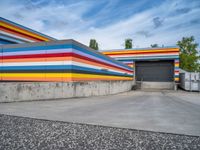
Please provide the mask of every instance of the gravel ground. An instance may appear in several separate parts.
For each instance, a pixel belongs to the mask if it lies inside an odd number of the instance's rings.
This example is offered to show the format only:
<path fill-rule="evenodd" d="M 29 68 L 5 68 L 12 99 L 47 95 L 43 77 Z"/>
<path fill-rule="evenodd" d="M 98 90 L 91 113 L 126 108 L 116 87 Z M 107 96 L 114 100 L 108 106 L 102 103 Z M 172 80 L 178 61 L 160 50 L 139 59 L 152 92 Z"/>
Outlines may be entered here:
<path fill-rule="evenodd" d="M 9 149 L 45 149 L 49 150 L 54 149 L 74 149 L 78 150 L 91 149 L 142 149 L 154 149 L 192 149 L 200 149 L 200 137 L 165 133 L 153 132 L 139 130 L 129 129 L 116 128 L 101 126 L 81 124 L 71 123 L 65 122 L 51 121 L 35 119 L 20 117 L 4 115 L 0 115 L 0 149 L 6 150 Z"/>

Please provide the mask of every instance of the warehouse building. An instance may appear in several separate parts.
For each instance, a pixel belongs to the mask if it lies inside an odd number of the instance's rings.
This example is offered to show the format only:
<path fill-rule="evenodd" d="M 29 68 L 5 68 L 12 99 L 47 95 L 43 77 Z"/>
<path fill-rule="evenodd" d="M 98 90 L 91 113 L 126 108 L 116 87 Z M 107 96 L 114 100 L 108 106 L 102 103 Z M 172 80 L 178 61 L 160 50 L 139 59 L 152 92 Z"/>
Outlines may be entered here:
<path fill-rule="evenodd" d="M 175 82 L 179 82 L 179 48 L 173 47 L 170 47 L 166 48 L 155 48 L 133 49 L 129 49 L 113 50 L 103 51 L 102 53 L 115 59 L 118 61 L 122 62 L 133 68 L 134 74 L 134 80 L 141 84 L 145 88 L 153 87 L 154 88 L 173 88 Z"/>
<path fill-rule="evenodd" d="M 0 81 L 46 81 L 50 82 L 52 81 L 57 82 L 80 81 L 112 80 L 126 80 L 130 81 L 133 77 L 133 72 L 132 68 L 103 54 L 88 47 L 74 40 L 57 40 L 51 37 L 45 35 L 23 26 L 10 21 L 0 17 L 0 44 L 1 42 L 0 51 Z"/>
<path fill-rule="evenodd" d="M 3 18 L 0 18 L 0 31 L 1 59 L 1 80 L 8 81 L 6 80 L 13 81 L 56 81 L 105 80 L 133 80 L 142 83 L 148 87 L 154 85 L 157 87 L 172 88 L 175 82 L 179 82 L 179 49 L 175 47 L 161 48 L 130 49 L 112 50 L 101 51 L 101 54 L 80 43 L 73 40 L 65 40 L 61 41 L 28 28 Z"/>
<path fill-rule="evenodd" d="M 53 81 L 59 82 L 76 81 L 80 81 L 113 80 L 132 80 L 133 74 L 132 68 L 126 65 L 96 51 L 76 41 L 72 40 L 59 40 L 55 41 L 45 42 L 40 42 L 25 44 L 14 44 L 4 45 L 0 46 L 1 51 L 2 49 L 1 65 L 0 72 L 1 70 L 0 79 L 3 81 Z"/>

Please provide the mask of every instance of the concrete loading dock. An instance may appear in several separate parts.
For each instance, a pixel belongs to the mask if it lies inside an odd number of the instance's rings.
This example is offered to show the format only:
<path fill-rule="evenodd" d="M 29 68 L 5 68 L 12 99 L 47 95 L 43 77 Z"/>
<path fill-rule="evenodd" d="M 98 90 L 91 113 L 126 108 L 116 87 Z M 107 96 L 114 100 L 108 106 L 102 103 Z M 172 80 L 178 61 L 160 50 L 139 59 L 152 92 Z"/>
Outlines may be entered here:
<path fill-rule="evenodd" d="M 2 103 L 0 106 L 0 113 L 4 114 L 43 119 L 64 121 L 69 122 L 83 123 L 116 127 L 128 128 L 146 130 L 159 132 L 163 132 L 183 134 L 200 136 L 200 101 L 198 101 L 199 95 L 198 93 L 191 93 L 180 91 L 175 92 L 173 91 L 159 91 L 155 92 L 149 91 L 132 91 L 134 92 L 129 92 L 115 95 L 85 98 L 79 99 L 72 99 L 56 101 L 40 101 L 8 103 Z"/>

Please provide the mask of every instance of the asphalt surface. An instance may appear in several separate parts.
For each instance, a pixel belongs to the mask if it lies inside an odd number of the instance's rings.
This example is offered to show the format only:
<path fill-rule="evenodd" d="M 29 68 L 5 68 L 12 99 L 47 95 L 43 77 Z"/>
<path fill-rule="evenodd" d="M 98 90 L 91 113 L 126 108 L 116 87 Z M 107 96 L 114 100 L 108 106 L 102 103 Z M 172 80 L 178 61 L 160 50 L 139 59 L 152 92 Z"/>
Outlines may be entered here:
<path fill-rule="evenodd" d="M 86 150 L 102 149 L 123 150 L 134 149 L 139 150 L 143 149 L 154 150 L 162 150 L 160 149 L 170 150 L 174 149 L 179 150 L 187 149 L 198 150 L 200 149 L 200 137 L 196 136 L 191 136 L 172 134 L 151 132 L 131 129 L 125 129 L 91 125 L 71 123 L 55 121 L 51 121 L 34 119 L 29 118 L 17 117 L 4 115 L 0 115 L 0 149 L 4 150 L 23 149 L 35 149 L 50 150 L 63 149 Z"/>
<path fill-rule="evenodd" d="M 200 94 L 198 93 L 163 91 L 134 91 L 130 92 L 116 95 L 96 97 L 59 100 L 49 101 L 18 102 L 14 103 L 0 103 L 0 114 L 4 114 L 35 118 L 70 122 L 90 124 L 96 125 L 100 125 L 124 128 L 146 130 L 151 131 L 173 133 L 180 134 L 193 135 L 200 136 Z"/>

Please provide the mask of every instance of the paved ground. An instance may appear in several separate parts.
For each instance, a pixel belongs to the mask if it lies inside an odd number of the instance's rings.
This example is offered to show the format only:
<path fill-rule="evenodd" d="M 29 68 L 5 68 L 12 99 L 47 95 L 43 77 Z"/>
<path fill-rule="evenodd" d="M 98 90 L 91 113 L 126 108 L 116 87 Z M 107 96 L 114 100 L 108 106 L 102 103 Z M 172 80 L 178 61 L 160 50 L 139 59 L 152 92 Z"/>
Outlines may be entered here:
<path fill-rule="evenodd" d="M 126 93 L 110 96 L 93 97 L 89 98 L 73 99 L 50 101 L 19 102 L 13 103 L 4 103 L 0 104 L 0 114 L 5 114 L 44 119 L 73 122 L 117 127 L 137 129 L 173 133 L 192 135 L 200 136 L 200 94 L 198 93 L 177 92 L 169 91 L 156 92 L 146 91 L 134 91 Z"/>
<path fill-rule="evenodd" d="M 98 126 L 91 125 L 70 123 L 54 121 L 49 121 L 34 119 L 19 117 L 8 116 L 4 115 L 0 115 L 0 149 L 4 150 L 17 149 L 39 149 L 48 150 L 63 149 L 86 150 L 102 149 L 109 150 L 109 149 L 116 150 L 126 150 L 131 149 L 140 150 L 144 149 L 151 150 L 162 150 L 160 149 L 170 150 L 174 149 L 179 150 L 187 149 L 196 150 L 200 150 L 200 137 L 195 136 L 191 136 L 171 134 L 151 132 L 145 131 L 126 129 Z"/>

